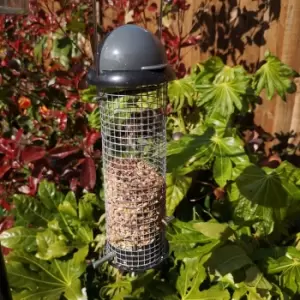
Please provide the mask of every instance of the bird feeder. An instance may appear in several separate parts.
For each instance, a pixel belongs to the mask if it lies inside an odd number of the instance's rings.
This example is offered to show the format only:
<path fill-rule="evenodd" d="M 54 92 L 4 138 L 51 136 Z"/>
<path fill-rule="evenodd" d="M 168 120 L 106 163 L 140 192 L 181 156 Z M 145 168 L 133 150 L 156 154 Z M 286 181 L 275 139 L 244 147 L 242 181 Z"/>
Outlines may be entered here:
<path fill-rule="evenodd" d="M 26 14 L 28 11 L 29 5 L 29 1 L 27 0 L 0 0 L 0 14 L 10 14 L 14 15 L 19 14 Z"/>
<path fill-rule="evenodd" d="M 111 32 L 99 45 L 96 56 L 97 64 L 97 70 L 91 70 L 88 75 L 88 82 L 97 86 L 100 105 L 104 186 L 106 217 L 106 256 L 112 258 L 111 263 L 119 269 L 133 272 L 144 271 L 160 264 L 168 252 L 165 234 L 165 204 L 166 142 L 166 119 L 167 83 L 174 78 L 174 72 L 168 64 L 164 49 L 158 38 L 148 31 L 135 25 L 124 25 Z"/>

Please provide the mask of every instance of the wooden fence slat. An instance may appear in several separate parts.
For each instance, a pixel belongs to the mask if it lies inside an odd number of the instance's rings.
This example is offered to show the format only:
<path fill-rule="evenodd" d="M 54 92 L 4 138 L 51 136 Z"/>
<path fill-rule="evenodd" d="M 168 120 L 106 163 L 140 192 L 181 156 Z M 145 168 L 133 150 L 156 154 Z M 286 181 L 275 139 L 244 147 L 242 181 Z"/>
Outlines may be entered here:
<path fill-rule="evenodd" d="M 205 39 L 210 39 L 209 46 L 205 51 L 199 47 L 186 48 L 182 50 L 183 60 L 187 69 L 197 63 L 205 60 L 214 52 L 227 58 L 227 64 L 246 64 L 250 70 L 254 70 L 259 61 L 263 60 L 265 51 L 269 50 L 284 62 L 300 73 L 300 0 L 271 0 L 267 1 L 261 0 L 232 0 L 228 1 L 214 0 L 186 0 L 190 5 L 190 10 L 185 14 L 184 33 L 188 33 L 191 29 L 197 13 L 201 14 L 206 10 L 207 17 L 215 22 L 208 26 L 214 26 L 213 31 L 203 25 L 198 31 L 206 30 L 208 35 Z M 277 97 L 271 101 L 264 100 L 262 105 L 257 108 L 255 119 L 256 123 L 261 126 L 267 131 L 273 132 L 294 130 L 300 133 L 300 91 L 293 95 L 289 95 L 286 103 Z M 112 25 L 112 21 L 116 16 L 113 6 L 103 13 L 103 26 Z M 146 12 L 150 19 L 147 24 L 138 24 L 146 27 L 154 32 L 157 27 L 154 13 Z M 151 0 L 149 4 L 155 2 L 159 6 L 161 0 Z M 238 23 L 231 19 L 238 11 L 237 18 Z M 266 2 L 270 7 L 266 11 Z M 238 25 L 237 35 L 231 33 L 236 31 Z"/>

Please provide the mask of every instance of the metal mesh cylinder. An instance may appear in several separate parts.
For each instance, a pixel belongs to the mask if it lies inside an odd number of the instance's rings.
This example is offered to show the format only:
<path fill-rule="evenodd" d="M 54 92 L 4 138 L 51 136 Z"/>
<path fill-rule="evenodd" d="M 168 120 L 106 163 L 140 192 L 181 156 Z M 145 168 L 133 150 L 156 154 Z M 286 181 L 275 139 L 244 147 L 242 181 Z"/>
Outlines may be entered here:
<path fill-rule="evenodd" d="M 113 263 L 118 268 L 130 271 L 146 270 L 159 264 L 167 252 L 164 229 L 162 222 L 165 214 L 166 133 L 166 119 L 165 115 L 166 101 L 166 83 L 155 87 L 127 92 L 101 95 L 100 108 L 103 155 L 103 170 L 106 212 L 107 252 L 115 252 L 115 257 Z"/>

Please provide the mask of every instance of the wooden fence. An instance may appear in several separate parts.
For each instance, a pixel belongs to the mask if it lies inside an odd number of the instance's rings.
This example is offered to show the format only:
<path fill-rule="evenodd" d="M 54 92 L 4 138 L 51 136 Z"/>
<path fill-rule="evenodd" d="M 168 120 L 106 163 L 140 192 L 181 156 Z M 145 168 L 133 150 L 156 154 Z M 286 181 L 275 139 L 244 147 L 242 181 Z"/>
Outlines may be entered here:
<path fill-rule="evenodd" d="M 190 5 L 189 10 L 185 12 L 183 25 L 181 25 L 182 35 L 190 33 L 201 36 L 199 44 L 195 47 L 187 47 L 183 49 L 181 55 L 186 66 L 191 66 L 206 59 L 213 54 L 221 56 L 230 64 L 241 64 L 251 71 L 255 70 L 259 62 L 263 59 L 265 51 L 269 50 L 300 73 L 300 0 L 186 0 Z M 286 103 L 278 97 L 272 101 L 264 100 L 262 105 L 256 111 L 256 123 L 271 132 L 288 132 L 292 130 L 298 133 L 300 132 L 300 82 L 298 83 L 299 91 L 295 94 L 289 96 Z M 116 13 L 112 7 L 101 11 L 101 21 L 104 26 L 110 24 L 115 17 Z M 147 11 L 147 23 L 140 24 L 152 30 L 157 30 L 155 14 Z M 148 3 L 155 3 L 159 6 L 160 0 L 153 0 Z M 130 10 L 128 12 L 126 21 L 130 21 Z M 170 24 L 166 17 L 163 22 Z M 178 32 L 178 26 L 173 29 Z M 172 21 L 178 25 L 176 19 Z"/>

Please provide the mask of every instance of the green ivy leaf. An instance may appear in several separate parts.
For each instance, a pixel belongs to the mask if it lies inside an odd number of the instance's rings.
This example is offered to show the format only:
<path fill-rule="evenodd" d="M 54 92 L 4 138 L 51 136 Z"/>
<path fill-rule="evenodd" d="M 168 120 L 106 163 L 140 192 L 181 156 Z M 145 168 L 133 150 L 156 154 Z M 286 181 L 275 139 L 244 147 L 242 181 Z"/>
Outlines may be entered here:
<path fill-rule="evenodd" d="M 86 225 L 83 225 L 79 227 L 76 233 L 76 240 L 84 244 L 88 244 L 93 241 L 93 231 L 90 227 Z"/>
<path fill-rule="evenodd" d="M 199 262 L 199 258 L 193 258 L 191 259 L 187 258 L 183 260 L 183 264 L 180 269 L 180 274 L 176 282 L 176 287 L 180 295 L 182 300 L 195 299 L 202 299 L 198 297 L 200 292 L 199 288 L 201 283 L 204 281 L 207 276 L 205 269 Z"/>
<path fill-rule="evenodd" d="M 74 258 L 66 261 L 62 261 L 54 260 L 50 262 L 45 262 L 23 252 L 15 251 L 8 256 L 7 271 L 11 288 L 14 290 L 21 291 L 20 293 L 14 292 L 14 299 L 31 300 L 59 300 L 62 294 L 69 300 L 77 300 L 83 297 L 81 290 L 81 285 L 79 277 L 82 275 L 85 270 L 85 262 L 76 260 Z"/>
<path fill-rule="evenodd" d="M 267 272 L 270 274 L 279 274 L 279 278 L 280 286 L 288 289 L 295 294 L 300 293 L 300 251 L 298 251 L 294 248 L 290 247 L 286 255 L 281 257 L 277 259 L 272 258 L 268 258 L 267 263 Z"/>
<path fill-rule="evenodd" d="M 273 286 L 270 283 L 264 276 L 262 272 L 260 272 L 260 271 L 256 265 L 252 265 L 247 269 L 245 273 L 246 273 L 245 284 L 249 287 L 254 287 L 257 289 L 261 290 L 265 290 L 269 291 L 272 290 Z"/>
<path fill-rule="evenodd" d="M 211 255 L 213 250 L 221 246 L 221 242 L 217 240 L 203 245 L 199 245 L 195 246 L 195 244 L 187 244 L 183 245 L 182 243 L 179 248 L 177 243 L 175 248 L 173 243 L 172 245 L 172 249 L 174 249 L 176 260 L 182 260 L 186 258 L 192 258 L 196 257 L 200 259 L 201 259 L 202 264 L 203 263 L 208 260 Z M 199 238 L 198 243 L 201 243 L 205 241 L 200 239 Z"/>
<path fill-rule="evenodd" d="M 192 182 L 192 180 L 190 177 L 178 175 L 175 173 L 168 173 L 166 179 L 167 188 L 166 191 L 166 201 L 167 215 L 172 215 L 174 212 L 179 203 L 182 201 L 190 187 Z"/>
<path fill-rule="evenodd" d="M 167 162 L 168 170 L 172 171 L 181 167 L 181 168 L 191 159 L 195 156 L 194 160 L 200 157 L 204 158 L 203 164 L 205 164 L 210 158 L 211 151 L 210 147 L 211 139 L 213 135 L 214 131 L 211 127 L 201 136 L 197 135 L 184 135 L 180 140 L 176 141 L 172 141 L 168 143 L 167 156 L 168 154 L 168 160 Z"/>
<path fill-rule="evenodd" d="M 93 208 L 91 202 L 87 201 L 84 198 L 80 200 L 78 205 L 79 207 L 79 219 L 83 221 L 89 221 L 89 222 L 93 221 Z"/>
<path fill-rule="evenodd" d="M 69 201 L 65 200 L 60 204 L 59 203 L 58 209 L 60 212 L 66 215 L 68 215 L 73 217 L 77 217 L 77 211 L 75 207 L 74 209 L 74 207 Z M 77 207 L 77 204 L 76 205 Z"/>
<path fill-rule="evenodd" d="M 234 232 L 227 224 L 216 223 L 214 222 L 198 222 L 193 224 L 193 228 L 198 231 L 200 232 L 207 237 L 211 238 L 212 239 L 226 240 L 235 233 Z"/>
<path fill-rule="evenodd" d="M 233 300 L 241 300 L 243 297 L 244 296 L 247 294 L 248 290 L 246 287 L 243 286 L 241 287 L 237 289 L 236 288 L 233 294 L 232 299 Z"/>
<path fill-rule="evenodd" d="M 231 179 L 232 171 L 232 163 L 229 157 L 216 157 L 213 167 L 213 175 L 215 180 L 220 187 L 224 187 L 227 183 L 227 181 Z"/>
<path fill-rule="evenodd" d="M 60 257 L 64 256 L 68 253 L 70 249 L 66 244 L 66 242 L 62 239 L 61 239 L 49 229 L 46 230 L 38 233 L 36 237 L 36 241 L 38 246 L 38 252 L 36 253 L 36 257 L 43 260 L 51 260 L 51 259 Z"/>
<path fill-rule="evenodd" d="M 228 116 L 234 113 L 235 109 L 241 111 L 247 102 L 246 101 L 246 97 L 248 93 L 249 83 L 249 78 L 244 70 L 239 67 L 232 68 L 225 66 L 220 73 L 218 73 L 213 82 L 201 83 L 196 85 L 196 90 L 200 92 L 200 96 L 197 102 L 197 106 L 206 106 L 206 107 L 210 114 L 218 113 L 223 116 Z"/>
<path fill-rule="evenodd" d="M 16 209 L 17 223 L 22 223 L 22 225 L 29 225 L 29 224 L 37 226 L 46 227 L 48 223 L 53 217 L 53 213 L 50 212 L 41 202 L 34 198 L 25 195 L 17 194 L 19 195 L 14 195 L 13 199 Z"/>
<path fill-rule="evenodd" d="M 38 232 L 38 230 L 33 228 L 27 228 L 19 226 L 16 226 L 5 231 L 0 234 L 0 242 L 2 246 L 13 249 L 23 250 L 27 252 L 32 252 L 36 251 L 37 247 L 36 240 L 36 236 Z"/>
<path fill-rule="evenodd" d="M 202 291 L 196 294 L 192 294 L 191 297 L 186 299 L 193 300 L 211 300 L 215 299 L 222 300 L 230 300 L 231 298 L 229 292 L 218 287 L 218 288 L 213 287 L 207 290 L 203 291 Z"/>
<path fill-rule="evenodd" d="M 195 91 L 194 85 L 192 80 L 190 76 L 188 76 L 184 77 L 184 78 L 172 81 L 168 86 L 168 94 L 170 102 L 175 111 L 179 111 L 185 104 L 187 100 L 187 102 L 189 106 L 193 106 L 193 98 Z"/>
<path fill-rule="evenodd" d="M 253 165 L 249 165 L 244 170 L 234 183 L 230 186 L 228 195 L 230 200 L 234 202 L 236 201 L 235 212 L 236 216 L 246 221 L 257 222 L 261 223 L 260 230 L 266 234 L 270 234 L 273 230 L 274 222 L 278 221 L 279 222 L 285 220 L 288 208 L 291 204 L 296 203 L 300 200 L 300 192 L 299 190 L 290 179 L 285 177 L 284 169 L 280 168 L 274 169 L 261 169 Z"/>
<path fill-rule="evenodd" d="M 205 83 L 210 82 L 214 79 L 216 75 L 222 71 L 225 66 L 221 58 L 217 57 L 212 57 L 200 65 L 200 71 L 196 76 L 195 82 L 198 85 Z"/>
<path fill-rule="evenodd" d="M 58 205 L 62 202 L 64 197 L 63 194 L 57 191 L 54 183 L 50 182 L 46 180 L 44 180 L 40 182 L 38 190 L 38 194 L 39 198 L 48 210 L 57 210 Z"/>
<path fill-rule="evenodd" d="M 216 156 L 223 159 L 227 157 L 231 159 L 231 160 L 235 165 L 240 164 L 246 164 L 250 161 L 246 154 L 241 140 L 237 137 L 234 136 L 230 137 L 220 137 L 216 135 L 211 139 L 212 142 L 214 154 Z"/>
<path fill-rule="evenodd" d="M 259 95 L 264 88 L 267 92 L 268 99 L 271 100 L 276 91 L 284 101 L 286 98 L 286 93 L 294 93 L 296 89 L 295 83 L 289 78 L 297 76 L 297 73 L 288 66 L 281 62 L 278 58 L 274 56 L 267 52 L 266 57 L 266 61 L 259 69 L 256 73 L 254 77 L 255 79 L 253 84 L 257 94 Z"/>
<path fill-rule="evenodd" d="M 216 271 L 223 276 L 229 273 L 231 273 L 244 267 L 253 264 L 252 260 L 250 259 L 242 248 L 236 245 L 226 245 L 224 246 L 213 251 L 213 252 L 206 264 L 212 274 Z"/>

